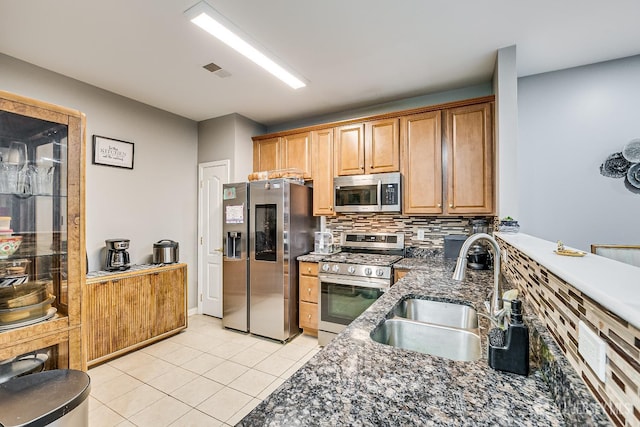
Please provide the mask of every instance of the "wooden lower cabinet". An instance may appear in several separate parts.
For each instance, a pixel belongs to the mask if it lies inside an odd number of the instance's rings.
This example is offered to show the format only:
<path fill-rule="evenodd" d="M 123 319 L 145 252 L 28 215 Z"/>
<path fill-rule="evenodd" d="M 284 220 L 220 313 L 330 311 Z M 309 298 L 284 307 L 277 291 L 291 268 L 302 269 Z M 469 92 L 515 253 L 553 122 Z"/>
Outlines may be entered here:
<path fill-rule="evenodd" d="M 187 308 L 186 291 L 187 279 L 186 264 L 175 264 L 165 266 L 87 279 L 87 285 L 84 293 L 86 329 L 87 365 L 90 367 L 154 342 L 187 328 Z"/>
<path fill-rule="evenodd" d="M 399 269 L 394 269 L 394 283 L 398 281 L 408 274 L 409 270 Z"/>
<path fill-rule="evenodd" d="M 318 323 L 318 263 L 306 262 L 300 262 L 299 269 L 299 326 L 302 328 L 304 333 L 317 337 Z"/>

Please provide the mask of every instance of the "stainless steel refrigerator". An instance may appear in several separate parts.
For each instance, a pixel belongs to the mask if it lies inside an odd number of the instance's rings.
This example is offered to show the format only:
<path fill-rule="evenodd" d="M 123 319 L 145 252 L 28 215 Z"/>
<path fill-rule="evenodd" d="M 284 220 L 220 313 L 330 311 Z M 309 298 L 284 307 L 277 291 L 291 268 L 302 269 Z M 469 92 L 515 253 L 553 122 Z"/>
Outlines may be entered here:
<path fill-rule="evenodd" d="M 311 188 L 285 179 L 275 179 L 263 181 L 253 181 L 249 185 L 251 219 L 249 231 L 250 309 L 250 333 L 281 341 L 285 341 L 299 333 L 298 320 L 298 265 L 296 258 L 300 255 L 308 253 L 313 247 L 314 233 L 317 227 L 317 219 L 313 217 Z"/>
<path fill-rule="evenodd" d="M 249 195 L 247 183 L 232 183 L 223 185 L 223 317 L 222 322 L 224 327 L 249 332 L 249 265 L 248 261 L 249 237 Z"/>

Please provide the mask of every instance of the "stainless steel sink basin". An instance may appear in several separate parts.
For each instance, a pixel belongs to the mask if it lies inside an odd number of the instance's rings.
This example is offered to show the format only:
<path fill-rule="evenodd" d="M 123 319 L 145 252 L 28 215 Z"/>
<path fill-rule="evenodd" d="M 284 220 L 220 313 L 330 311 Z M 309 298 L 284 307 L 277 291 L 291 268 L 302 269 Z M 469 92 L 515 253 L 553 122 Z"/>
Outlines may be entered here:
<path fill-rule="evenodd" d="M 481 348 L 480 337 L 473 331 L 397 318 L 386 320 L 371 333 L 371 337 L 374 341 L 399 348 L 410 350 L 459 361 L 473 361 L 481 358 Z"/>
<path fill-rule="evenodd" d="M 394 308 L 392 312 L 395 316 L 422 322 L 465 329 L 478 329 L 478 316 L 475 309 L 467 305 L 447 302 L 411 298 L 400 301 Z"/>

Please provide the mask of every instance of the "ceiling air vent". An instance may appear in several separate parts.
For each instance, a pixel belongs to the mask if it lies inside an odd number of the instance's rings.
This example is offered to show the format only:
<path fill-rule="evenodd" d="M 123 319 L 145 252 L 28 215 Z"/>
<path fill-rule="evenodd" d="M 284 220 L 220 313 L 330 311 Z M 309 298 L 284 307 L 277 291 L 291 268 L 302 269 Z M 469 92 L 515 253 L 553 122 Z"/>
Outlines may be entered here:
<path fill-rule="evenodd" d="M 225 78 L 231 76 L 231 73 L 221 68 L 221 67 L 214 63 L 210 63 L 208 64 L 203 66 L 203 68 L 213 73 L 217 76 L 221 78 Z"/>

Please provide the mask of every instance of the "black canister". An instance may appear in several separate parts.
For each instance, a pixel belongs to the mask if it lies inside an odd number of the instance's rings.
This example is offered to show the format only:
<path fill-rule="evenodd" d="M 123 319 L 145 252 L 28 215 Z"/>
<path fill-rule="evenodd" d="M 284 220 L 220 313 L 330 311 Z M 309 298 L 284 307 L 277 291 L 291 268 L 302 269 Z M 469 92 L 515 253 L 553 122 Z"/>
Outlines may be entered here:
<path fill-rule="evenodd" d="M 153 248 L 153 264 L 166 264 L 177 263 L 179 260 L 179 243 L 171 240 L 165 239 L 154 243 Z"/>

